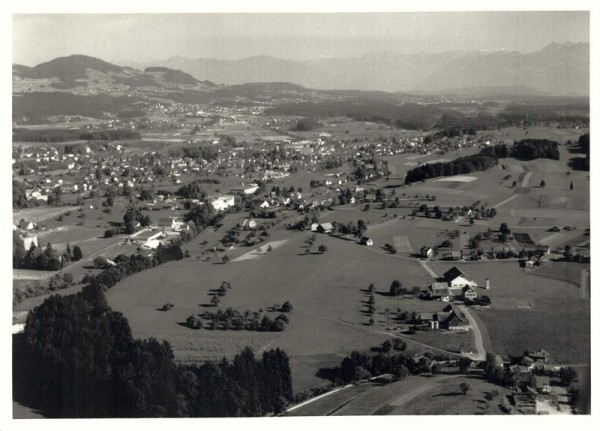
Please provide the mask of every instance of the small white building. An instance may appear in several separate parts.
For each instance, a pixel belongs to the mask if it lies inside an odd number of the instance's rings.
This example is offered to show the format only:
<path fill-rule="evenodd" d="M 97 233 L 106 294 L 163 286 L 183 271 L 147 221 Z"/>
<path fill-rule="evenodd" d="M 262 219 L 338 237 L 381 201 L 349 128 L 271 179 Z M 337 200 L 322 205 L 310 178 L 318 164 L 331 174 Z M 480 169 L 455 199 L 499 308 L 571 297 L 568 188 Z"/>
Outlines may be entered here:
<path fill-rule="evenodd" d="M 212 200 L 211 203 L 215 210 L 218 211 L 224 210 L 235 205 L 235 199 L 233 195 L 222 195 Z"/>
<path fill-rule="evenodd" d="M 36 246 L 34 247 L 38 247 L 38 241 L 37 236 L 28 236 L 26 237 L 22 237 L 24 248 L 26 251 L 30 250 L 32 244 Z"/>

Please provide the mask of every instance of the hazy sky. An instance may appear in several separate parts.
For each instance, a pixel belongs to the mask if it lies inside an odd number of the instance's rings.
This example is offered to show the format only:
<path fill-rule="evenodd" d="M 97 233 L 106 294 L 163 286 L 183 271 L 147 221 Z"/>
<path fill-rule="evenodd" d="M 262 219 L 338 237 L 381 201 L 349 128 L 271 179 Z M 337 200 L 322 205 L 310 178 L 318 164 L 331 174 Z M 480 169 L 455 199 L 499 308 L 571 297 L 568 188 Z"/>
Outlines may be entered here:
<path fill-rule="evenodd" d="M 289 59 L 310 59 L 333 56 L 340 57 L 360 56 L 368 52 L 385 49 L 408 53 L 419 52 L 437 52 L 461 49 L 492 50 L 503 49 L 529 52 L 541 48 L 551 42 L 589 42 L 589 14 L 585 12 L 411 12 L 405 13 L 271 14 L 200 14 L 108 15 L 91 14 L 69 15 L 13 15 L 13 62 L 32 66 L 56 57 L 74 54 L 86 54 L 119 64 L 160 60 L 175 56 L 237 59 L 255 55 L 266 55 Z"/>

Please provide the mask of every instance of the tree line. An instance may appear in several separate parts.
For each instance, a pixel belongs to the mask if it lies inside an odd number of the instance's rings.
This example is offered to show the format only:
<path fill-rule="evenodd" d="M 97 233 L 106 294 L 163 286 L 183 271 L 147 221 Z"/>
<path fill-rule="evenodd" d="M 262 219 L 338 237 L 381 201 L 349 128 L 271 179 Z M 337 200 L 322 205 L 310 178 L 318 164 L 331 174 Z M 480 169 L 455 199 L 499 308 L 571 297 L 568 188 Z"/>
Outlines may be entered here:
<path fill-rule="evenodd" d="M 183 259 L 184 255 L 178 242 L 172 242 L 167 245 L 159 244 L 155 251 L 153 256 L 146 256 L 139 254 L 135 254 L 128 256 L 121 254 L 114 259 L 115 265 L 105 269 L 97 275 L 87 275 L 83 278 L 83 282 L 95 288 L 100 288 L 104 290 L 110 289 L 120 281 L 128 276 L 152 267 L 157 266 L 170 261 Z"/>
<path fill-rule="evenodd" d="M 86 140 L 90 141 L 99 140 L 111 141 L 118 140 L 124 140 L 141 139 L 139 132 L 128 130 L 114 130 L 92 131 L 86 131 L 66 129 L 39 129 L 35 130 L 22 128 L 13 129 L 13 142 L 45 142 L 50 143 L 80 140 Z"/>
<path fill-rule="evenodd" d="M 555 160 L 559 160 L 559 152 L 557 142 L 544 139 L 525 139 L 518 142 L 516 140 L 511 148 L 504 144 L 484 148 L 477 154 L 458 158 L 449 162 L 428 163 L 412 169 L 406 174 L 405 182 L 409 184 L 415 182 L 442 176 L 462 175 L 477 171 L 484 171 L 499 164 L 498 158 L 513 157 L 520 160 L 533 160 L 539 158 L 546 158 Z"/>
<path fill-rule="evenodd" d="M 369 377 L 385 374 L 392 374 L 395 380 L 399 380 L 403 379 L 409 375 L 415 375 L 439 371 L 439 365 L 431 365 L 431 359 L 439 358 L 427 352 L 424 357 L 416 358 L 411 352 L 405 351 L 406 347 L 405 343 L 398 339 L 393 342 L 385 341 L 377 355 L 369 355 L 363 352 L 354 351 L 343 359 L 339 365 L 328 371 L 327 375 L 329 379 L 338 384 L 344 384 L 371 378 Z"/>
<path fill-rule="evenodd" d="M 485 154 L 477 154 L 468 156 L 461 157 L 449 162 L 428 163 L 414 168 L 407 172 L 405 179 L 407 184 L 432 178 L 443 176 L 461 175 L 477 171 L 484 171 L 498 164 L 498 158 Z"/>
<path fill-rule="evenodd" d="M 120 313 L 114 311 L 107 305 L 102 289 L 87 287 L 80 294 L 61 297 L 55 294 L 29 313 L 24 333 L 13 337 L 13 383 L 15 400 L 40 410 L 48 417 L 77 418 L 138 417 L 205 417 L 260 416 L 270 412 L 281 412 L 292 397 L 292 384 L 288 358 L 284 351 L 278 349 L 266 351 L 259 358 L 248 348 L 236 355 L 232 361 L 223 358 L 220 362 L 207 361 L 201 365 L 176 365 L 170 344 L 152 338 L 143 340 L 133 338 L 127 319 Z"/>

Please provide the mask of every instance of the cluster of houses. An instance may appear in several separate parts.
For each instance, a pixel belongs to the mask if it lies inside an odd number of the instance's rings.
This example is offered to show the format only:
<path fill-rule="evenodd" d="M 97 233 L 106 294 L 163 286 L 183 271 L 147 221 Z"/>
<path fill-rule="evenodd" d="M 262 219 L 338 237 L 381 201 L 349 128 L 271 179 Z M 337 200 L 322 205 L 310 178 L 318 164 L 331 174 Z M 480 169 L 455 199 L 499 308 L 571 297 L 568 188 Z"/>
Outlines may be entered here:
<path fill-rule="evenodd" d="M 508 361 L 503 364 L 515 378 L 515 390 L 511 396 L 513 405 L 517 411 L 526 414 L 571 414 L 571 396 L 568 388 L 561 383 L 560 374 L 562 367 L 551 362 L 549 353 L 543 349 L 529 350 L 522 356 L 511 356 Z"/>
<path fill-rule="evenodd" d="M 474 301 L 477 297 L 477 292 L 478 284 L 469 276 L 463 271 L 455 267 L 453 267 L 444 273 L 443 276 L 438 278 L 429 286 L 427 294 L 428 298 L 434 300 L 438 300 L 444 302 L 451 302 L 455 300 L 465 300 Z M 490 290 L 490 280 L 486 279 L 484 289 Z"/>

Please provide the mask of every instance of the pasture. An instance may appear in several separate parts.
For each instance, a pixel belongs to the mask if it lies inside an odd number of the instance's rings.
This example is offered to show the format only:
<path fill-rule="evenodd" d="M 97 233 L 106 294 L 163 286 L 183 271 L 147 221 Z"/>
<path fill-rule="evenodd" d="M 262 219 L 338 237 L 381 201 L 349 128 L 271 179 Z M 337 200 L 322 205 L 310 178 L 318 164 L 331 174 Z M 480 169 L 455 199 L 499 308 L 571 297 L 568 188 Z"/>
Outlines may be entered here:
<path fill-rule="evenodd" d="M 500 406 L 505 396 L 511 393 L 508 389 L 498 386 L 476 377 L 459 377 L 455 378 L 437 381 L 427 386 L 427 391 L 396 407 L 392 401 L 385 410 L 386 414 L 395 415 L 494 415 L 504 414 Z M 459 385 L 464 382 L 470 386 L 470 390 L 464 395 L 459 391 Z M 485 397 L 497 391 L 498 395 L 489 400 Z"/>
<path fill-rule="evenodd" d="M 396 258 L 359 245 L 325 235 L 319 235 L 313 247 L 313 254 L 305 254 L 305 241 L 310 235 L 306 233 L 285 233 L 291 238 L 282 246 L 256 260 L 247 260 L 225 264 L 192 259 L 169 263 L 127 278 L 107 293 L 108 302 L 116 310 L 124 313 L 137 336 L 152 336 L 169 341 L 172 345 L 178 360 L 195 361 L 231 356 L 247 345 L 258 351 L 273 347 L 283 348 L 291 358 L 295 386 L 297 390 L 306 389 L 320 380 L 314 377 L 318 368 L 338 363 L 343 356 L 354 350 L 363 350 L 379 344 L 390 337 L 383 330 L 387 324 L 384 313 L 385 308 L 396 309 L 402 305 L 402 299 L 376 295 L 376 324 L 367 326 L 368 318 L 365 312 L 365 289 L 372 282 L 378 290 L 387 291 L 392 280 L 398 279 L 407 286 L 424 285 L 426 274 L 416 262 Z M 275 316 L 268 309 L 271 305 L 290 301 L 294 309 L 289 315 L 290 323 L 283 332 L 213 331 L 207 329 L 193 330 L 181 325 L 189 315 L 217 309 L 209 305 L 210 289 L 217 289 L 222 281 L 229 281 L 233 288 L 221 299 L 220 308 L 232 307 L 240 311 L 256 311 Z M 166 301 L 175 305 L 169 312 L 157 311 Z M 328 251 L 323 254 L 315 253 L 319 244 L 327 245 Z"/>

